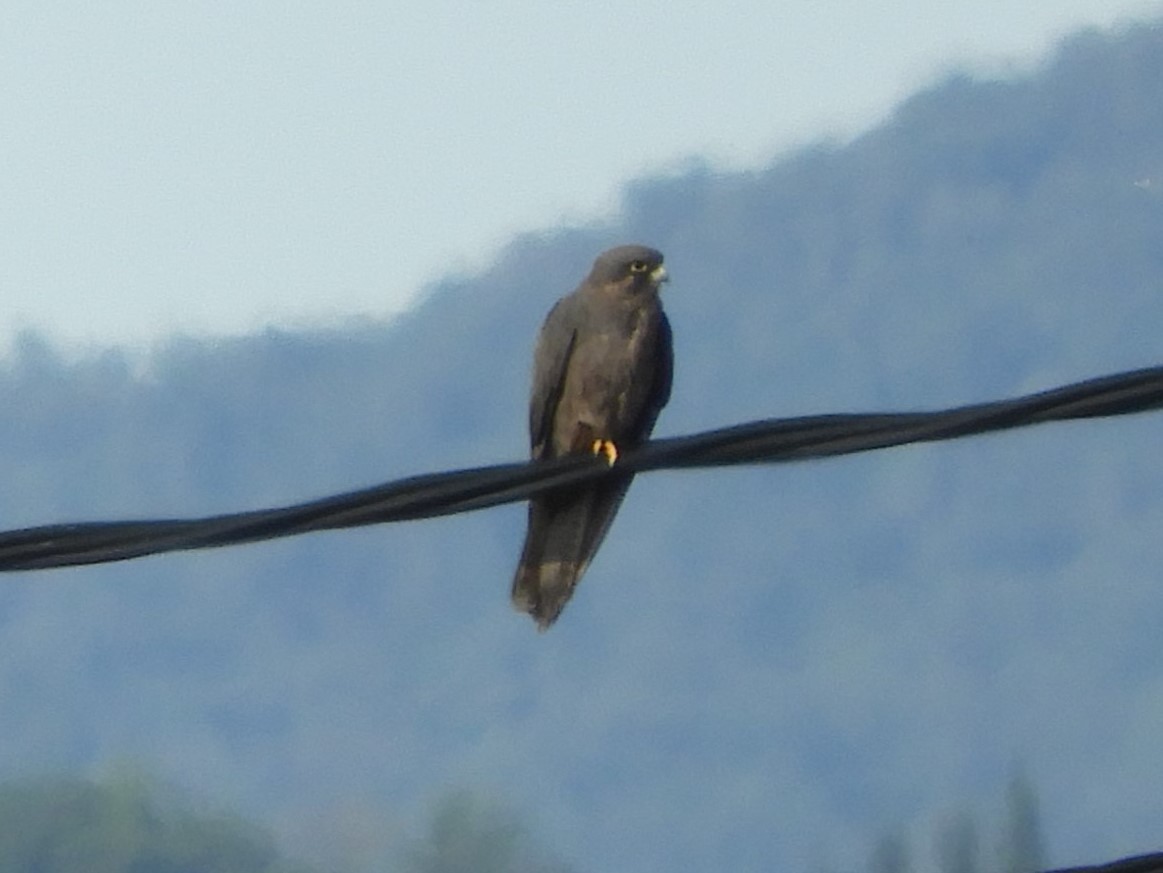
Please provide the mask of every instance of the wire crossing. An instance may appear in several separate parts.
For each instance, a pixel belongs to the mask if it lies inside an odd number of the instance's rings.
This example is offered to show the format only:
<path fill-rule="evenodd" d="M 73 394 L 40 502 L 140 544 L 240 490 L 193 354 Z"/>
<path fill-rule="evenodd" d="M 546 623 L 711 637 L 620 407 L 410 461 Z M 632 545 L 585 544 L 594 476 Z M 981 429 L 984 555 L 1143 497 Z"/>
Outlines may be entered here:
<path fill-rule="evenodd" d="M 655 440 L 621 453 L 613 469 L 600 459 L 585 455 L 540 462 L 508 464 L 421 475 L 295 505 L 199 518 L 57 524 L 0 533 L 0 571 L 22 571 L 118 561 L 173 551 L 221 547 L 321 531 L 449 515 L 527 499 L 542 492 L 630 472 L 799 461 L 844 455 L 918 442 L 946 440 L 1050 422 L 1141 413 L 1163 407 L 1163 366 L 1110 375 L 1016 398 L 926 412 L 822 415 L 757 421 L 691 435 Z"/>

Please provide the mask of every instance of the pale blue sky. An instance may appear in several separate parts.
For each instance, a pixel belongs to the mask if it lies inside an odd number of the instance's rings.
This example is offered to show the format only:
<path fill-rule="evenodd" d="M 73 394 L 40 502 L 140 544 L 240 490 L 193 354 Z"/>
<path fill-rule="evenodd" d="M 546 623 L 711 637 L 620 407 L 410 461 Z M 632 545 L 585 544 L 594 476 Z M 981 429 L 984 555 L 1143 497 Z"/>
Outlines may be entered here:
<path fill-rule="evenodd" d="M 857 132 L 884 116 L 897 100 L 956 66 L 995 74 L 1030 64 L 1071 29 L 1160 13 L 1161 4 L 1139 0 L 893 0 L 878 5 L 839 0 L 540 3 L 523 0 L 496 2 L 210 2 L 173 4 L 8 0 L 0 11 L 0 264 L 0 349 L 21 328 L 34 328 L 67 345 L 144 344 L 170 333 L 240 333 L 268 324 L 295 325 L 397 311 L 429 280 L 481 267 L 513 234 L 610 214 L 621 182 L 643 173 L 667 172 L 696 155 L 728 168 L 758 165 L 799 142 Z"/>

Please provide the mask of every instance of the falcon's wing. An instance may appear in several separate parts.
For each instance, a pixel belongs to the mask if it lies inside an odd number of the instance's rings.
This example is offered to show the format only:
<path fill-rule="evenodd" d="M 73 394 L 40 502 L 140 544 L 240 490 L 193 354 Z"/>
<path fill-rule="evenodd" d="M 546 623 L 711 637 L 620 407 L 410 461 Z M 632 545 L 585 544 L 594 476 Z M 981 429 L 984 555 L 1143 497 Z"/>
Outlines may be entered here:
<path fill-rule="evenodd" d="M 669 402 L 673 378 L 673 352 L 671 327 L 665 313 L 661 313 L 658 336 L 654 353 L 654 373 L 650 392 L 646 400 L 635 438 L 642 441 L 648 438 L 662 409 Z"/>
<path fill-rule="evenodd" d="M 529 422 L 532 455 L 535 459 L 541 458 L 550 442 L 552 425 L 564 385 L 569 363 L 577 340 L 577 331 L 568 325 L 569 320 L 566 312 L 567 298 L 560 301 L 551 311 L 540 333 L 535 351 Z"/>

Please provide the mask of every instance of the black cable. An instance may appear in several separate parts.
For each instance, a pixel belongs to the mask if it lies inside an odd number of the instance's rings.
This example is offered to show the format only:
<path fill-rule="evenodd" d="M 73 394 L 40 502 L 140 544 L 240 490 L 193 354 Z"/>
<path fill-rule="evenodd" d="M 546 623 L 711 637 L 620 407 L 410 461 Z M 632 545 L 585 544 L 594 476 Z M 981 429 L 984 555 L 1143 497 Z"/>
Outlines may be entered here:
<path fill-rule="evenodd" d="M 682 437 L 656 440 L 620 454 L 613 469 L 600 458 L 580 456 L 535 463 L 500 465 L 418 476 L 292 506 L 191 519 L 59 524 L 0 533 L 0 571 L 17 571 L 116 561 L 159 553 L 239 544 L 311 532 L 447 515 L 523 500 L 545 491 L 626 472 L 794 461 L 841 455 L 915 442 L 943 440 L 1053 421 L 1138 413 L 1163 407 L 1163 366 L 1102 377 L 1022 397 L 931 412 L 875 414 L 840 414 L 759 421 Z"/>
<path fill-rule="evenodd" d="M 1046 873 L 1163 873 L 1163 853 L 1152 854 L 1129 857 L 1103 864 L 1097 865 L 1056 869 Z"/>

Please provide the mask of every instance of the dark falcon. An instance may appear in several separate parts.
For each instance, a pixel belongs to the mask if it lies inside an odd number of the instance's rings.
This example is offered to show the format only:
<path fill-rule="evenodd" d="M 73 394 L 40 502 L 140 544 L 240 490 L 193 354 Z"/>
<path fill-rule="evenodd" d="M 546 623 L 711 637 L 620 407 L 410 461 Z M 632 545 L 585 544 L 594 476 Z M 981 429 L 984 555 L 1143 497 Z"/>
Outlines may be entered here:
<path fill-rule="evenodd" d="M 550 459 L 572 453 L 603 454 L 614 465 L 618 451 L 636 446 L 649 436 L 659 413 L 670 397 L 673 365 L 671 331 L 659 299 L 659 287 L 667 278 L 660 251 L 637 244 L 610 249 L 597 258 L 588 276 L 575 291 L 558 301 L 545 320 L 535 350 L 530 416 L 530 434 L 533 459 Z M 515 608 L 529 613 L 543 631 L 555 621 L 603 540 L 634 476 L 628 474 L 588 485 L 547 493 L 529 501 L 527 537 L 513 583 L 512 598 Z"/>

